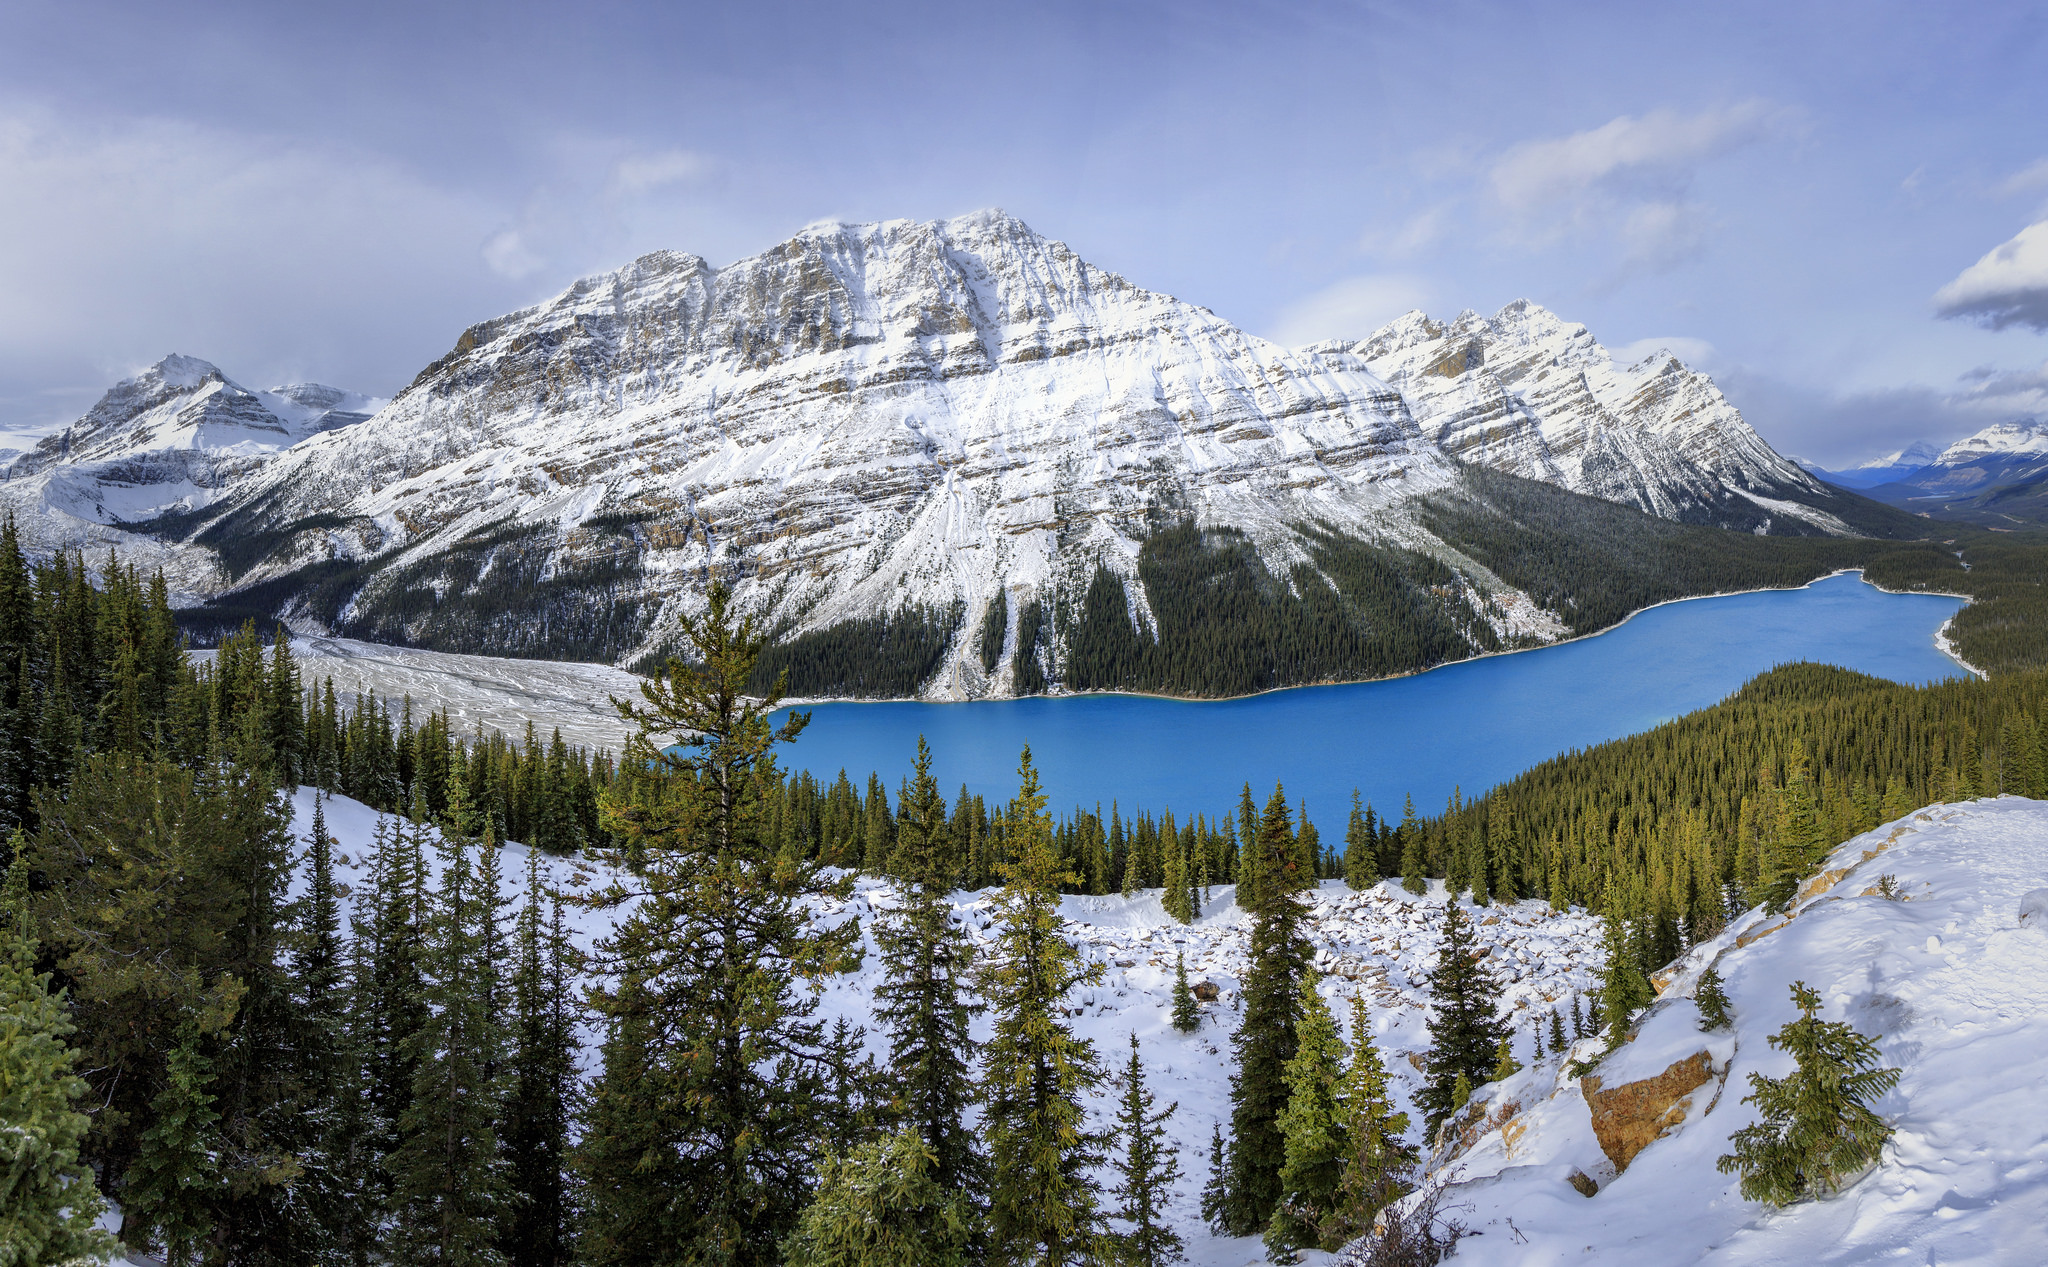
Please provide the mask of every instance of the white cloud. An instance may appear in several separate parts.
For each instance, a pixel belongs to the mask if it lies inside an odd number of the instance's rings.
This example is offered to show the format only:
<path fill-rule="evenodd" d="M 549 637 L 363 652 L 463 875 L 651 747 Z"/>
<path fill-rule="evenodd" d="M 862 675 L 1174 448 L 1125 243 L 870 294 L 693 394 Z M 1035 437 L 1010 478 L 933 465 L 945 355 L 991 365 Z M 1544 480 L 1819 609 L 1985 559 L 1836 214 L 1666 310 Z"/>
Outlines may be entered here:
<path fill-rule="evenodd" d="M 1428 304 L 1430 292 L 1423 280 L 1406 275 L 1366 275 L 1345 279 L 1293 302 L 1280 313 L 1268 338 L 1290 347 L 1335 338 L 1362 340 L 1388 321 L 1408 311 Z"/>
<path fill-rule="evenodd" d="M 671 149 L 652 154 L 632 156 L 619 160 L 613 167 L 610 182 L 611 189 L 615 195 L 634 196 L 676 184 L 700 179 L 711 171 L 711 162 L 704 156 L 690 151 Z"/>
<path fill-rule="evenodd" d="M 2048 185 L 2048 158 L 2044 158 L 2015 173 L 2000 184 L 1997 191 L 2002 194 L 2015 194 Z"/>
<path fill-rule="evenodd" d="M 488 266 L 500 276 L 516 280 L 533 275 L 544 267 L 545 261 L 527 245 L 525 235 L 520 229 L 507 229 L 491 237 L 482 248 L 482 256 Z"/>
<path fill-rule="evenodd" d="M 2048 332 L 2048 219 L 2029 225 L 2013 238 L 1990 251 L 1935 294 L 1934 301 L 1939 316 L 1971 319 L 1996 330 L 2017 324 Z"/>
<path fill-rule="evenodd" d="M 1417 213 L 1393 228 L 1369 228 L 1359 237 L 1359 249 L 1369 255 L 1398 259 L 1412 257 L 1436 243 L 1448 230 L 1448 208 L 1436 207 Z"/>
<path fill-rule="evenodd" d="M 1694 369 L 1707 368 L 1716 358 L 1716 348 L 1706 340 L 1688 336 L 1656 336 L 1636 340 L 1626 345 L 1608 348 L 1611 360 L 1618 367 L 1632 366 L 1647 357 L 1662 352 L 1669 352 Z"/>
<path fill-rule="evenodd" d="M 1792 122 L 1789 112 L 1761 101 L 1751 101 L 1689 115 L 1662 108 L 1639 116 L 1621 116 L 1588 131 L 1521 143 L 1502 154 L 1489 171 L 1493 201 L 1509 218 L 1515 237 L 1545 245 L 1573 233 L 1600 233 L 1620 245 L 1622 272 L 1668 270 L 1703 253 L 1718 225 L 1710 210 L 1687 196 L 1697 168 L 1708 161 L 1784 131 Z"/>

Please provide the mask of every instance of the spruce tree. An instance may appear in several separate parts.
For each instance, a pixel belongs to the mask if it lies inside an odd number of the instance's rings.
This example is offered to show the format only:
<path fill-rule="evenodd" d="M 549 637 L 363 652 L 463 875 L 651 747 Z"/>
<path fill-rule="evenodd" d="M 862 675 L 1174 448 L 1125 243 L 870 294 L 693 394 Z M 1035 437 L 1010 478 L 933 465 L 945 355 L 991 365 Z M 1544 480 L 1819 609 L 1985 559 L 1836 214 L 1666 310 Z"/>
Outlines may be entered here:
<path fill-rule="evenodd" d="M 470 868 L 469 810 L 458 783 L 442 838 L 440 885 L 429 917 L 424 976 L 427 1020 L 404 1044 L 413 1069 L 412 1095 L 398 1122 L 400 1144 L 387 1163 L 392 1174 L 396 1245 L 410 1260 L 448 1267 L 497 1267 L 505 1261 L 499 1236 L 511 1202 L 500 1146 L 504 1085 L 499 1073 L 508 1043 L 501 1014 L 494 1008 L 502 965 L 493 956 L 497 896 L 488 879 Z M 495 856 L 494 828 L 487 824 L 481 848 L 486 856 Z"/>
<path fill-rule="evenodd" d="M 1193 920 L 1193 910 L 1188 861 L 1176 835 L 1162 832 L 1163 869 L 1162 905 L 1168 915 L 1178 923 L 1187 924 Z"/>
<path fill-rule="evenodd" d="M 986 1047 L 984 1136 L 992 1169 L 990 1212 L 993 1257 L 1000 1262 L 1036 1261 L 1050 1267 L 1086 1257 L 1098 1229 L 1097 1196 L 1090 1172 L 1099 1158 L 1099 1139 L 1085 1129 L 1082 1099 L 1101 1079 L 1091 1043 L 1076 1036 L 1062 1018 L 1066 997 L 1075 986 L 1099 979 L 1100 968 L 1086 964 L 1060 933 L 1060 889 L 1074 878 L 1060 858 L 1028 747 L 1020 762 L 1020 789 L 1006 816 L 1010 858 L 1002 866 L 1004 885 L 996 899 L 998 935 L 980 974 L 983 994 L 995 1011 L 994 1031 Z"/>
<path fill-rule="evenodd" d="M 564 931 L 561 899 L 547 892 L 541 879 L 537 852 L 528 849 L 527 897 L 518 917 L 510 994 L 512 1052 L 501 1137 L 511 1205 L 501 1246 L 510 1267 L 559 1267 L 570 1260 L 571 1212 L 564 1171 L 576 1085 L 571 963 L 574 952 Z"/>
<path fill-rule="evenodd" d="M 1480 962 L 1474 949 L 1472 927 L 1458 903 L 1452 900 L 1444 908 L 1444 928 L 1437 962 L 1428 979 L 1432 1015 L 1428 1025 L 1432 1042 L 1424 1062 L 1423 1085 L 1414 1098 L 1423 1111 L 1427 1129 L 1433 1136 L 1442 1122 L 1463 1103 L 1456 1090 L 1462 1081 L 1467 1099 L 1471 1088 L 1488 1080 L 1504 1028 L 1494 1013 L 1499 985 Z"/>
<path fill-rule="evenodd" d="M 1183 1033 L 1192 1033 L 1199 1027 L 1201 1019 L 1198 1004 L 1189 986 L 1186 973 L 1184 951 L 1176 950 L 1175 982 L 1172 991 L 1171 1023 L 1175 1029 Z"/>
<path fill-rule="evenodd" d="M 1405 1141 L 1410 1119 L 1394 1108 L 1387 1072 L 1372 1039 L 1364 998 L 1355 995 L 1352 1002 L 1352 1057 L 1341 1092 L 1342 1126 L 1348 1149 L 1334 1208 L 1321 1227 L 1322 1243 L 1345 1244 L 1370 1230 L 1380 1209 L 1407 1191 L 1407 1179 L 1416 1161 L 1416 1150 Z"/>
<path fill-rule="evenodd" d="M 1569 1045 L 1570 1040 L 1567 1036 L 1561 1016 L 1556 1007 L 1551 1007 L 1549 1017 L 1549 1034 L 1551 1051 L 1562 1054 Z M 1576 1011 L 1576 997 L 1574 1001 Z"/>
<path fill-rule="evenodd" d="M 1790 1053 L 1797 1063 L 1793 1073 L 1781 1079 L 1750 1073 L 1752 1092 L 1743 1102 L 1756 1105 L 1763 1120 L 1733 1133 L 1734 1150 L 1716 1161 L 1721 1174 L 1739 1173 L 1742 1197 L 1781 1207 L 1805 1196 L 1832 1193 L 1876 1158 L 1892 1131 L 1868 1106 L 1869 1100 L 1890 1090 L 1899 1080 L 1900 1070 L 1881 1067 L 1876 1043 L 1847 1024 L 1819 1020 L 1820 996 L 1802 981 L 1793 983 L 1790 994 L 1801 1015 L 1768 1039 L 1772 1047 Z"/>
<path fill-rule="evenodd" d="M 1618 914 L 1611 913 L 1604 918 L 1603 941 L 1606 957 L 1600 996 L 1601 1007 L 1608 1029 L 1607 1042 L 1610 1050 L 1619 1046 L 1634 1015 L 1655 999 L 1654 991 L 1638 966 L 1630 941 L 1628 926 Z"/>
<path fill-rule="evenodd" d="M 1201 1194 L 1199 1211 L 1204 1224 L 1220 1234 L 1227 1234 L 1225 1221 L 1228 1216 L 1230 1204 L 1229 1185 L 1230 1167 L 1221 1122 L 1212 1123 L 1212 1138 L 1210 1150 L 1209 1173 Z"/>
<path fill-rule="evenodd" d="M 1293 835 L 1283 791 L 1276 784 L 1246 855 L 1259 874 L 1249 951 L 1250 963 L 1243 986 L 1244 1011 L 1235 1041 L 1238 1068 L 1233 1078 L 1229 1194 L 1222 1224 L 1231 1236 L 1261 1234 L 1280 1199 L 1280 1172 L 1286 1158 L 1286 1144 L 1278 1120 L 1290 1096 L 1285 1071 L 1297 1052 L 1301 983 L 1311 955 L 1302 927 L 1307 910 L 1300 894 L 1308 879 L 1298 874 Z"/>
<path fill-rule="evenodd" d="M 1405 800 L 1403 818 L 1397 832 L 1400 842 L 1400 859 L 1403 889 L 1411 894 L 1419 896 L 1427 890 L 1426 865 L 1423 849 L 1422 828 L 1416 817 L 1411 795 Z"/>
<path fill-rule="evenodd" d="M 327 832 L 324 799 L 316 794 L 303 866 L 307 887 L 305 896 L 293 905 L 292 1003 L 300 1018 L 306 1042 L 299 1052 L 302 1114 L 311 1145 L 299 1157 L 304 1173 L 294 1187 L 311 1220 L 343 1245 L 364 1237 L 358 1177 L 367 1160 L 361 1156 L 363 1121 L 358 1093 L 359 1061 L 348 1015 L 346 947 L 334 863 L 335 839 Z"/>
<path fill-rule="evenodd" d="M 978 1203 L 988 1179 L 977 1139 L 965 1119 L 975 1096 L 970 1021 L 981 1006 L 964 987 L 972 966 L 972 945 L 954 919 L 948 897 L 954 870 L 942 799 L 930 774 L 931 752 L 920 735 L 913 776 L 899 813 L 895 871 L 904 892 L 901 908 L 878 917 L 873 931 L 883 958 L 884 980 L 877 988 L 875 1014 L 888 1034 L 894 1116 L 917 1131 L 932 1159 L 934 1180 L 945 1190 L 962 1192 Z"/>
<path fill-rule="evenodd" d="M 786 858 L 768 830 L 768 792 L 780 786 L 772 745 L 796 739 L 808 717 L 794 714 L 777 729 L 768 720 L 782 698 L 781 678 L 762 698 L 745 693 L 767 635 L 735 611 L 728 588 L 715 582 L 705 612 L 682 624 L 688 661 L 673 660 L 641 687 L 643 703 L 619 703 L 623 717 L 637 726 L 602 808 L 609 843 L 590 851 L 618 877 L 585 900 L 594 908 L 631 909 L 596 949 L 591 1003 L 605 1034 L 601 1070 L 590 1089 L 575 1164 L 584 1199 L 578 1249 L 590 1264 L 686 1260 L 768 1267 L 795 1222 L 818 1157 L 816 1126 L 825 1097 L 824 1042 L 815 996 L 795 988 L 798 976 L 815 978 L 846 964 L 858 927 L 816 928 L 805 904 L 814 897 L 848 892 L 849 883 L 828 881 L 818 860 Z"/>
<path fill-rule="evenodd" d="M 1361 809 L 1361 797 L 1354 788 L 1353 803 L 1346 829 L 1344 859 L 1344 878 L 1348 886 L 1356 891 L 1364 891 L 1379 882 L 1379 877 L 1376 843 L 1366 815 Z"/>
<path fill-rule="evenodd" d="M 1488 1080 L 1495 1083 L 1503 1082 L 1521 1070 L 1522 1066 L 1513 1056 L 1512 1035 L 1503 1033 L 1497 1048 L 1494 1065 Z"/>
<path fill-rule="evenodd" d="M 1295 1250 L 1306 1247 L 1337 1249 L 1337 1245 L 1323 1243 L 1323 1226 L 1336 1208 L 1345 1159 L 1351 1151 L 1340 1102 L 1346 1053 L 1334 1019 L 1320 995 L 1318 978 L 1312 971 L 1303 975 L 1297 1052 L 1287 1067 L 1289 1099 L 1278 1120 L 1285 1143 L 1285 1158 L 1280 1173 L 1281 1196 L 1263 1236 L 1275 1261 L 1291 1261 Z"/>
<path fill-rule="evenodd" d="M 103 1262 L 119 1249 L 113 1237 L 96 1227 L 104 1206 L 90 1169 L 78 1157 L 89 1119 L 75 1107 L 87 1086 L 73 1071 L 77 1055 L 65 1041 L 74 1030 L 63 994 L 49 991 L 49 974 L 36 972 L 37 943 L 30 933 L 26 907 L 28 866 L 21 856 L 26 842 L 18 830 L 7 845 L 10 860 L 0 881 L 0 1123 L 0 1173 L 6 1184 L 0 1203 L 0 1263 L 21 1265 Z M 7 541 L 12 539 L 12 519 L 7 522 Z"/>
<path fill-rule="evenodd" d="M 1707 1031 L 1732 1027 L 1732 1018 L 1730 1012 L 1731 1003 L 1717 969 L 1711 963 L 1702 972 L 1696 983 L 1694 997 L 1696 1005 L 1701 1014 L 1700 1028 Z"/>
<path fill-rule="evenodd" d="M 169 1267 L 185 1267 L 214 1257 L 210 1243 L 216 1228 L 215 1210 L 220 1184 L 215 1163 L 221 1149 L 215 1098 L 207 1089 L 213 1066 L 202 1050 L 203 1038 L 194 1017 L 168 1057 L 164 1083 L 151 1102 L 152 1124 L 143 1132 L 138 1157 L 125 1178 L 121 1195 L 134 1214 L 126 1222 L 129 1234 L 160 1247 Z"/>
<path fill-rule="evenodd" d="M 1111 1260 L 1120 1267 L 1165 1267 L 1184 1258 L 1184 1241 L 1164 1218 L 1180 1174 L 1179 1161 L 1163 1125 L 1177 1109 L 1177 1103 L 1154 1112 L 1155 1096 L 1146 1086 L 1136 1034 L 1130 1036 L 1130 1057 L 1120 1084 L 1121 1093 L 1115 1135 L 1121 1147 L 1109 1161 L 1118 1181 L 1109 1194 L 1116 1199 L 1119 1224 L 1108 1236 Z"/>
<path fill-rule="evenodd" d="M 967 1195 L 936 1180 L 937 1161 L 914 1126 L 907 1125 L 895 1133 L 865 1142 L 845 1155 L 825 1157 L 816 1192 L 781 1247 L 783 1267 L 967 1267 L 975 1216 Z"/>

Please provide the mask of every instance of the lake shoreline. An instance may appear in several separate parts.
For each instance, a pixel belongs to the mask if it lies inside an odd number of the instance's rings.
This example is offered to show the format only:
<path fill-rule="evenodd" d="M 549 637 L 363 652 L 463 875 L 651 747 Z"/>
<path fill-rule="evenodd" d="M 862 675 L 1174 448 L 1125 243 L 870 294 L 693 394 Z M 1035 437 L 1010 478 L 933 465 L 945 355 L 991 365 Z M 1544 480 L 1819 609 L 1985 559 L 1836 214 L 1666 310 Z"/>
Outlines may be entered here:
<path fill-rule="evenodd" d="M 1625 627 L 1641 614 L 1677 604 L 1768 593 L 1794 593 L 1846 574 L 1857 576 L 1873 589 L 1888 595 L 1945 597 L 1963 600 L 1966 607 L 1972 600 L 1971 595 L 1931 590 L 1891 590 L 1868 580 L 1863 567 L 1837 569 L 1796 586 L 1756 588 L 1677 597 L 1632 610 L 1618 622 L 1591 632 L 1538 645 L 1481 653 L 1409 671 L 1375 677 L 1289 684 L 1240 695 L 1218 696 L 1183 696 L 1137 691 L 1093 690 L 1050 690 L 1039 695 L 995 696 L 966 700 L 907 697 L 804 697 L 781 700 L 776 709 L 801 709 L 815 705 L 890 704 L 912 703 L 936 706 L 1018 702 L 1031 699 L 1070 699 L 1116 697 L 1194 704 L 1213 704 L 1249 700 L 1286 692 L 1332 688 L 1403 680 L 1466 664 L 1561 647 L 1602 637 Z M 1945 636 L 1954 616 L 1935 633 L 1934 646 L 1947 658 L 1976 677 L 1987 680 L 1989 675 L 1961 658 Z"/>

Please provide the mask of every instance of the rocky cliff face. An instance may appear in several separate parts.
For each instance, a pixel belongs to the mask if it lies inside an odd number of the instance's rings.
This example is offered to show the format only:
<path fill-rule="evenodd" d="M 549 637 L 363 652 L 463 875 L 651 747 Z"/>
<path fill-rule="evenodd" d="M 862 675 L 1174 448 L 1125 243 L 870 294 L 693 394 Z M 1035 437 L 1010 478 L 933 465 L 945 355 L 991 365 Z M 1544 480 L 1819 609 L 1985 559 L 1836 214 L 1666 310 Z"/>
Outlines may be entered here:
<path fill-rule="evenodd" d="M 1356 357 L 1373 373 L 1401 392 L 1423 431 L 1449 455 L 1637 508 L 1663 518 L 1754 528 L 1776 516 L 1830 532 L 1849 531 L 1839 517 L 1795 499 L 1828 496 L 1817 480 L 1767 446 L 1708 378 L 1664 351 L 1621 367 L 1583 325 L 1568 324 L 1537 304 L 1521 299 L 1488 318 L 1468 310 L 1447 324 L 1413 311 L 1353 346 L 1321 345 L 1326 359 Z"/>
<path fill-rule="evenodd" d="M 1454 479 L 1454 467 L 1420 431 L 1398 395 L 1359 364 L 1297 354 L 1247 335 L 1206 310 L 1134 286 L 998 212 L 945 221 L 814 227 L 768 253 L 716 270 L 694 256 L 660 252 L 574 286 L 549 303 L 474 327 L 371 422 L 300 444 L 239 494 L 235 532 L 280 531 L 290 539 L 255 576 L 340 558 L 391 557 L 351 612 L 379 607 L 387 586 L 452 580 L 435 559 L 472 549 L 481 576 L 513 541 L 548 554 L 545 581 L 628 561 L 645 640 L 658 640 L 714 573 L 734 578 L 747 602 L 782 629 L 813 629 L 910 606 L 979 619 L 1003 589 L 1009 640 L 1029 603 L 1084 586 L 1098 565 L 1129 577 L 1142 539 L 1156 523 L 1186 517 L 1247 532 L 1269 558 L 1304 560 L 1291 525 L 1319 520 L 1360 535 L 1409 532 L 1396 506 Z M 1002 688 L 959 641 L 939 693 L 970 695 Z M 1135 620 L 1146 621 L 1142 586 L 1130 586 Z"/>
<path fill-rule="evenodd" d="M 1618 370 L 1588 333 L 1528 303 L 1442 325 L 1413 313 L 1361 343 L 1289 350 L 1249 335 L 1205 309 L 1130 284 L 999 211 L 945 221 L 813 226 L 765 253 L 716 269 L 695 256 L 662 251 L 574 285 L 547 303 L 474 326 L 373 418 L 357 420 L 344 394 L 314 387 L 247 393 L 205 363 L 174 357 L 114 390 L 88 417 L 20 462 L 8 491 L 96 526 L 155 519 L 149 549 L 183 567 L 194 589 L 233 587 L 234 616 L 286 614 L 306 627 L 460 650 L 627 660 L 663 648 L 717 576 L 783 640 L 859 626 L 864 643 L 945 648 L 921 689 L 949 699 L 1007 693 L 1055 666 L 1082 601 L 1121 606 L 1140 632 L 1158 627 L 1140 556 L 1163 526 L 1193 524 L 1234 561 L 1178 555 L 1179 603 L 1214 606 L 1216 567 L 1239 567 L 1234 612 L 1325 582 L 1480 648 L 1558 636 L 1560 621 L 1428 529 L 1417 509 L 1460 483 L 1460 462 L 1479 462 L 1673 518 L 1752 529 L 1847 530 L 1838 519 L 1777 495 L 1821 487 L 1762 443 L 1706 379 L 1666 355 Z M 1303 645 L 1387 636 L 1357 602 Z"/>
<path fill-rule="evenodd" d="M 209 506 L 291 445 L 311 435 L 362 421 L 387 402 L 319 384 L 299 384 L 252 392 L 227 378 L 218 367 L 196 358 L 174 354 L 110 389 L 83 417 L 15 458 L 0 474 L 0 504 L 16 516 L 32 549 L 115 547 L 144 566 L 165 566 L 180 590 L 189 595 L 217 588 L 223 578 L 206 552 L 180 548 L 122 531 L 123 526 Z"/>

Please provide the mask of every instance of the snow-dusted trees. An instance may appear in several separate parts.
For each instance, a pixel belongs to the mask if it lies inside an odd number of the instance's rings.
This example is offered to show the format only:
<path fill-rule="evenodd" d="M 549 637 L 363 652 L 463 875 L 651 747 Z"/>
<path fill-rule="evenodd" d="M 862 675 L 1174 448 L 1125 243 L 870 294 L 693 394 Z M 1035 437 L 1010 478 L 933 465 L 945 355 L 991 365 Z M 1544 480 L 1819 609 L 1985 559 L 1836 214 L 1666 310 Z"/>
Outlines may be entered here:
<path fill-rule="evenodd" d="M 1782 1079 L 1750 1073 L 1752 1092 L 1743 1102 L 1756 1105 L 1763 1119 L 1731 1136 L 1734 1151 L 1717 1159 L 1721 1173 L 1740 1173 L 1740 1190 L 1744 1198 L 1778 1206 L 1836 1190 L 1875 1160 L 1892 1131 L 1868 1106 L 1869 1101 L 1894 1087 L 1900 1076 L 1899 1069 L 1878 1067 L 1881 1058 L 1874 1042 L 1845 1023 L 1820 1020 L 1820 995 L 1801 981 L 1791 985 L 1792 1000 L 1802 1013 L 1769 1039 L 1770 1045 L 1795 1057 L 1795 1071 Z"/>
<path fill-rule="evenodd" d="M 1428 980 L 1433 1015 L 1429 1023 L 1432 1044 L 1424 1063 L 1424 1084 L 1415 1098 L 1431 1133 L 1463 1103 L 1458 1087 L 1462 1079 L 1465 1093 L 1490 1079 L 1503 1027 L 1496 1015 L 1497 984 L 1477 957 L 1470 920 L 1455 900 L 1445 904 L 1442 942 L 1437 963 Z"/>
<path fill-rule="evenodd" d="M 1146 1087 L 1138 1040 L 1133 1033 L 1126 1068 L 1118 1083 L 1121 1091 L 1114 1135 L 1117 1147 L 1109 1162 L 1118 1180 L 1110 1194 L 1116 1200 L 1115 1223 L 1105 1238 L 1114 1267 L 1165 1267 L 1183 1259 L 1183 1239 L 1165 1220 L 1165 1210 L 1180 1175 L 1179 1161 L 1166 1136 L 1165 1123 L 1178 1108 L 1177 1102 L 1155 1112 L 1155 1095 Z"/>

